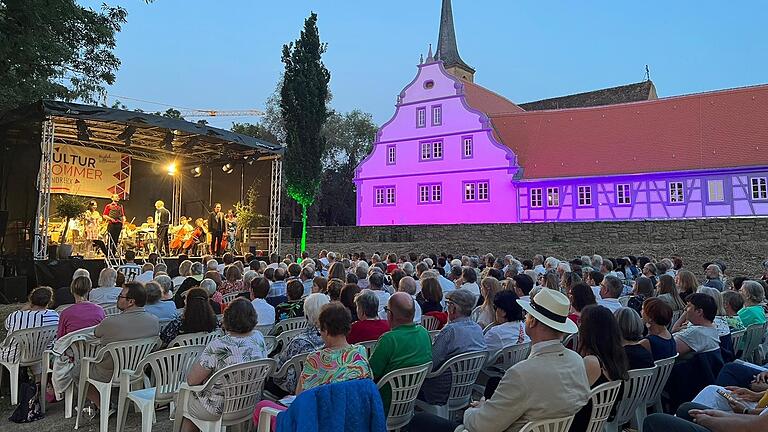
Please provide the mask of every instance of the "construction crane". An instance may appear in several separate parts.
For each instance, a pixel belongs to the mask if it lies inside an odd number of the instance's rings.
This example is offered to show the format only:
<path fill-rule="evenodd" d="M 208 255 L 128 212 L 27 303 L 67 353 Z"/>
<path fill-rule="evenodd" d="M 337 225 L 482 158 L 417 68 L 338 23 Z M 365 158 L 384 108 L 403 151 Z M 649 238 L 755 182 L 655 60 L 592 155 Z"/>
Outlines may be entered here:
<path fill-rule="evenodd" d="M 184 111 L 180 111 L 181 116 L 185 118 L 198 117 L 213 117 L 234 116 L 238 116 L 242 117 L 247 116 L 263 116 L 264 112 L 257 110 L 186 110 Z"/>

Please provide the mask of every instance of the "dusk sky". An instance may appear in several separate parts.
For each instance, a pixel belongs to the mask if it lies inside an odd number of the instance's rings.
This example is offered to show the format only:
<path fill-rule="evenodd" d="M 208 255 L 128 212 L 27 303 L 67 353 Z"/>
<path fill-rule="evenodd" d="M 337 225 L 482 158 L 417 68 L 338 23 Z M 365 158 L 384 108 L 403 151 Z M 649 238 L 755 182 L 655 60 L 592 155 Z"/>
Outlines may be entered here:
<path fill-rule="evenodd" d="M 332 108 L 343 112 L 358 109 L 372 114 L 377 125 L 386 122 L 393 113 L 396 95 L 414 77 L 420 54 L 426 54 L 429 43 L 436 44 L 441 0 L 400 0 L 378 1 L 320 0 L 250 1 L 157 0 L 149 5 L 139 0 L 119 0 L 129 13 L 128 22 L 118 36 L 117 54 L 122 62 L 115 85 L 109 87 L 109 105 L 117 98 L 130 107 L 155 111 L 169 108 L 125 98 L 159 102 L 181 108 L 263 109 L 266 98 L 272 93 L 283 67 L 280 58 L 282 44 L 296 39 L 310 10 L 318 14 L 321 39 L 329 45 L 323 60 L 331 73 Z M 647 63 L 660 97 L 759 84 L 768 82 L 768 25 L 768 7 L 764 2 L 664 1 L 629 2 L 607 1 L 575 2 L 491 0 L 454 0 L 453 7 L 458 43 L 462 58 L 476 69 L 476 82 L 518 103 L 643 81 Z M 208 120 L 213 126 L 229 128 L 233 121 L 254 122 L 258 119 L 225 117 Z M 98 8 L 102 0 L 80 2 Z"/>

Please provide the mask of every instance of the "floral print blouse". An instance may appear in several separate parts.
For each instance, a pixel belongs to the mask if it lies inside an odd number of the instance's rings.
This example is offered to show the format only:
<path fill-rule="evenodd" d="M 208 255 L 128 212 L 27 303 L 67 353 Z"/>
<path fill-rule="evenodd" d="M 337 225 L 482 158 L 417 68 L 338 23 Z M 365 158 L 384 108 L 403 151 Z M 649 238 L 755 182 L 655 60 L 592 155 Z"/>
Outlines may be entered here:
<path fill-rule="evenodd" d="M 332 349 L 324 348 L 319 351 L 309 354 L 305 363 L 301 376 L 303 383 L 303 389 L 309 389 L 321 385 L 371 377 L 370 366 L 368 362 L 366 349 L 360 345 L 350 345 L 340 349 Z"/>

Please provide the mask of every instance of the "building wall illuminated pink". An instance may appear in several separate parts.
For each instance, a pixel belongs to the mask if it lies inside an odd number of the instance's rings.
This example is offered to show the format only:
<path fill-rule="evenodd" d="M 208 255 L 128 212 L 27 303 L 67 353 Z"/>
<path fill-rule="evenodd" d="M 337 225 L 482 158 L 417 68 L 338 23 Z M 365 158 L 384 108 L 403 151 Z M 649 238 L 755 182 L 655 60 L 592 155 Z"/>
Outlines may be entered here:
<path fill-rule="evenodd" d="M 358 225 L 394 225 L 578 221 L 768 216 L 768 85 L 590 108 L 526 111 L 511 102 L 475 84 L 458 79 L 444 70 L 443 61 L 428 59 L 398 97 L 394 117 L 380 128 L 371 154 L 356 169 Z"/>

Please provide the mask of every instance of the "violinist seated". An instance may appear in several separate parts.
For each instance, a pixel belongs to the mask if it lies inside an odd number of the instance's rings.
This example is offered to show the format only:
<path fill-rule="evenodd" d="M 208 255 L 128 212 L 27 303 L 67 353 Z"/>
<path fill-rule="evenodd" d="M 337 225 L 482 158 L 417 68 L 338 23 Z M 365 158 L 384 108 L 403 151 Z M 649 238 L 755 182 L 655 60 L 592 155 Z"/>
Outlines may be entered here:
<path fill-rule="evenodd" d="M 205 221 L 201 218 L 197 218 L 195 221 L 195 228 L 187 241 L 186 240 L 183 246 L 183 252 L 188 255 L 192 255 L 193 249 L 197 247 L 200 243 L 205 243 L 207 239 L 207 233 L 205 227 Z"/>
<path fill-rule="evenodd" d="M 181 251 L 183 247 L 185 242 L 188 241 L 194 229 L 188 222 L 188 220 L 185 216 L 181 216 L 179 225 L 171 229 L 171 233 L 173 234 L 173 238 L 169 245 L 174 255 L 178 255 Z"/>

